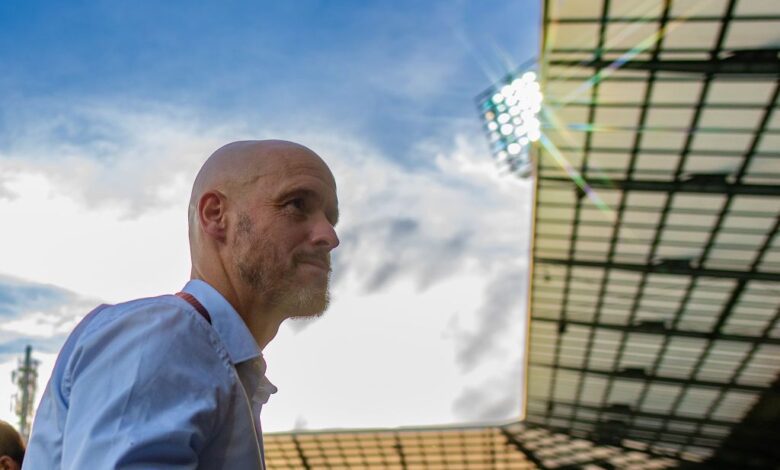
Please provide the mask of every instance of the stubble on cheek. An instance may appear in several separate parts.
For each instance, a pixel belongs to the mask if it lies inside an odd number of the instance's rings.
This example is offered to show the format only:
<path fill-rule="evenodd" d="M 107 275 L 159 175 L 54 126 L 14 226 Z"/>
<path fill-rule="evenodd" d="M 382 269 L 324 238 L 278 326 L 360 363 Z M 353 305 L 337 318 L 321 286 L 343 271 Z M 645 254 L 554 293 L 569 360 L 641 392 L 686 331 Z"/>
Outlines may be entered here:
<path fill-rule="evenodd" d="M 241 212 L 238 217 L 234 247 L 234 262 L 240 277 L 245 282 L 257 293 L 266 294 L 278 281 L 281 275 L 279 271 L 280 263 L 272 245 L 269 241 L 269 236 L 262 234 L 258 234 L 249 217 Z"/>
<path fill-rule="evenodd" d="M 330 266 L 330 254 L 295 253 L 287 262 L 277 251 L 275 246 L 270 242 L 272 235 L 257 232 L 249 217 L 245 214 L 239 214 L 236 229 L 236 236 L 234 244 L 235 262 L 239 276 L 245 282 L 259 295 L 264 296 L 268 303 L 285 311 L 292 317 L 313 317 L 321 315 L 327 308 L 330 302 L 329 287 L 330 271 L 324 280 L 306 282 L 298 276 L 299 265 L 309 259 L 314 258 Z"/>

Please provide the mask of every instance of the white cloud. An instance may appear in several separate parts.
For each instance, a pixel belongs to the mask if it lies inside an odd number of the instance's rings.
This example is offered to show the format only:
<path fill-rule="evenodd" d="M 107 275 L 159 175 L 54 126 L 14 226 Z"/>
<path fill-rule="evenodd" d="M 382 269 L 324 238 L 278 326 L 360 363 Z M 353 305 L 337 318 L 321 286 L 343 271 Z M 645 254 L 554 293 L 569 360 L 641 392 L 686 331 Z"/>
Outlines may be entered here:
<path fill-rule="evenodd" d="M 72 315 L 63 308 L 59 308 L 54 314 L 40 311 L 34 311 L 26 313 L 23 317 L 11 320 L 6 320 L 0 327 L 0 332 L 10 333 L 17 335 L 24 335 L 32 338 L 39 337 L 46 338 L 57 335 L 61 335 L 69 333 L 76 326 L 78 316 Z M 82 310 L 78 313 L 83 317 L 84 310 Z M 63 322 L 64 318 L 72 320 Z"/>
<path fill-rule="evenodd" d="M 408 425 L 474 418 L 456 407 L 457 398 L 500 372 L 515 370 L 523 346 L 517 338 L 525 313 L 516 300 L 524 296 L 525 282 L 516 273 L 523 270 L 527 259 L 530 184 L 494 172 L 481 134 L 459 131 L 448 143 L 420 142 L 412 147 L 434 164 L 424 168 L 409 168 L 387 159 L 377 150 L 354 136 L 325 129 L 306 134 L 270 130 L 251 122 L 214 123 L 191 118 L 196 112 L 161 106 L 113 106 L 104 104 L 61 111 L 46 125 L 32 120 L 0 158 L 1 187 L 13 197 L 0 198 L 0 219 L 14 222 L 0 234 L 0 259 L 7 274 L 61 286 L 87 296 L 112 301 L 176 291 L 187 279 L 186 210 L 190 183 L 204 157 L 227 141 L 250 137 L 249 129 L 257 129 L 255 136 L 294 139 L 314 148 L 329 162 L 338 180 L 342 217 L 338 230 L 343 242 L 335 257 L 338 269 L 331 312 L 305 328 L 286 327 L 268 349 L 269 371 L 282 390 L 269 404 L 267 429 L 288 429 L 304 422 L 309 427 Z M 47 315 L 31 313 L 4 327 L 7 333 L 36 328 L 40 334 L 58 335 L 72 323 L 53 324 Z M 485 410 L 506 410 L 486 397 L 480 403 Z M 509 301 L 496 301 L 496 291 L 509 297 Z"/>
<path fill-rule="evenodd" d="M 14 179 L 33 174 L 45 175 L 55 192 L 69 197 L 88 207 L 116 206 L 130 215 L 137 215 L 142 211 L 176 202 L 180 194 L 189 190 L 190 181 L 207 155 L 225 141 L 228 135 L 236 132 L 238 125 L 205 125 L 186 110 L 148 103 L 102 103 L 77 102 L 46 110 L 46 119 L 22 115 L 10 145 L 0 157 L 0 170 L 7 176 L 0 183 L 8 190 Z"/>

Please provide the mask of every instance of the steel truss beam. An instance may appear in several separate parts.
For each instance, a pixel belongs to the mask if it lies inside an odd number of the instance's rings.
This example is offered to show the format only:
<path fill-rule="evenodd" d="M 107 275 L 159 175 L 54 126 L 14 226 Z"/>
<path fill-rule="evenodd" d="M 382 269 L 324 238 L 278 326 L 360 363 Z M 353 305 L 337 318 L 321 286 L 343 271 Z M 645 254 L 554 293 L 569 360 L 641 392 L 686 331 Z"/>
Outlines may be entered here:
<path fill-rule="evenodd" d="M 718 243 L 718 249 L 738 250 L 755 252 L 756 248 L 755 244 Z M 663 243 L 668 247 L 693 248 L 699 248 L 702 243 L 680 240 L 668 240 Z M 621 244 L 625 245 L 640 246 L 646 246 L 651 242 L 645 239 L 636 239 L 632 238 L 630 239 L 621 240 Z M 590 242 L 605 242 L 610 241 L 608 236 L 586 236 L 584 235 L 579 237 L 579 240 Z M 568 240 L 568 236 L 564 234 L 544 233 L 544 240 Z"/>
<path fill-rule="evenodd" d="M 736 50 L 726 57 L 707 60 L 634 60 L 623 63 L 620 69 L 662 72 L 672 72 L 719 75 L 743 76 L 754 80 L 756 76 L 764 75 L 769 76 L 780 75 L 780 62 L 777 49 Z M 601 70 L 612 65 L 614 60 L 599 59 L 586 62 L 573 60 L 552 60 L 548 63 L 557 66 L 582 66 L 594 68 Z"/>
<path fill-rule="evenodd" d="M 725 150 L 698 149 L 687 153 L 699 156 L 718 157 L 724 157 L 731 158 L 739 156 L 740 152 Z M 643 147 L 641 153 L 646 154 L 674 156 L 679 156 L 681 151 L 676 149 Z M 623 155 L 627 152 L 624 148 L 606 147 L 593 147 L 592 150 L 599 153 Z M 573 152 L 582 152 L 582 146 L 561 145 L 557 148 L 562 151 Z M 776 152 L 770 152 L 762 151 L 753 153 L 755 156 L 775 158 L 780 157 L 780 153 Z M 702 104 L 702 108 L 706 107 Z"/>
<path fill-rule="evenodd" d="M 632 333 L 657 334 L 657 335 L 683 337 L 713 340 L 721 340 L 741 342 L 780 345 L 780 338 L 765 338 L 758 336 L 739 335 L 719 333 L 712 333 L 671 329 L 661 325 L 651 327 L 647 324 L 625 325 L 586 322 L 568 319 L 564 321 L 556 319 L 533 317 L 532 322 L 542 322 L 559 324 L 559 329 L 566 327 L 560 325 L 562 323 L 575 326 L 588 327 Z"/>
<path fill-rule="evenodd" d="M 780 282 L 780 273 L 770 272 L 757 272 L 718 269 L 711 269 L 694 267 L 689 264 L 660 262 L 653 264 L 639 264 L 595 261 L 574 259 L 561 259 L 537 257 L 535 261 L 541 264 L 563 265 L 569 267 L 573 266 L 616 269 L 644 273 L 652 273 L 689 276 L 696 277 L 707 277 L 736 279 L 750 281 L 750 280 Z"/>
<path fill-rule="evenodd" d="M 691 105 L 686 103 L 660 102 L 654 102 L 651 104 L 635 101 L 626 101 L 622 102 L 598 103 L 600 108 L 607 108 L 616 109 L 625 108 L 629 109 L 646 108 L 652 107 L 654 109 L 682 109 L 686 110 L 690 109 Z M 754 103 L 734 103 L 706 103 L 704 109 L 726 109 L 731 110 L 735 109 L 754 110 L 763 110 L 767 105 Z M 545 101 L 548 106 L 557 107 L 577 108 L 586 107 L 591 103 L 584 101 L 566 101 L 553 98 Z"/>
<path fill-rule="evenodd" d="M 549 468 L 544 465 L 542 460 L 537 456 L 535 452 L 527 448 L 521 440 L 514 434 L 503 427 L 500 428 L 510 444 L 514 446 L 539 468 L 544 469 Z M 571 430 L 560 427 L 547 426 L 528 423 L 524 423 L 525 430 L 541 429 L 547 431 L 568 436 L 572 440 L 580 439 L 569 431 Z M 608 467 L 605 459 L 596 458 L 591 460 L 583 460 L 571 465 L 554 467 L 558 470 L 567 469 L 580 469 L 589 464 L 594 464 L 599 463 L 606 468 L 614 468 Z M 668 459 L 672 457 L 647 450 L 639 451 L 645 454 L 650 458 L 663 459 Z M 615 446 L 621 449 L 625 452 L 636 452 L 637 449 L 624 446 L 622 443 Z"/>
<path fill-rule="evenodd" d="M 725 175 L 693 175 L 688 180 L 674 181 L 630 180 L 615 180 L 603 181 L 596 179 L 588 179 L 588 185 L 595 189 L 675 193 L 700 193 L 738 195 L 772 196 L 780 197 L 780 185 L 747 184 L 731 183 L 726 181 Z M 575 188 L 574 184 L 570 178 L 560 177 L 541 176 L 539 182 L 543 187 L 545 182 L 558 182 L 571 184 Z"/>
<path fill-rule="evenodd" d="M 599 61 L 605 44 L 611 0 L 604 0 L 602 4 L 601 15 L 598 37 L 598 45 L 594 52 L 594 59 Z M 568 255 L 569 258 L 573 258 L 578 234 L 577 226 L 580 221 L 580 213 L 583 207 L 582 198 L 578 198 L 575 204 L 574 224 L 575 228 L 571 233 Z M 588 94 L 591 104 L 588 109 L 588 123 L 595 120 L 600 88 L 600 84 L 597 80 L 590 89 Z M 587 169 L 590 158 L 590 151 L 593 144 L 593 133 L 587 133 L 584 139 L 583 157 L 580 166 L 581 173 Z M 566 278 L 562 294 L 563 305 L 568 305 L 569 297 L 569 290 L 572 285 L 571 279 L 573 274 L 572 266 L 566 268 Z M 556 343 L 555 364 L 557 365 L 559 358 L 562 338 L 558 337 Z M 550 389 L 556 389 L 556 376 L 552 375 L 550 379 Z M 545 24 L 549 23 L 549 10 L 545 5 Z M 537 196 L 540 188 L 537 182 Z M 597 70 L 597 74 L 601 71 Z"/>
<path fill-rule="evenodd" d="M 722 211 L 702 208 L 675 208 L 675 214 L 711 215 L 717 215 Z M 738 210 L 740 211 L 731 210 L 729 214 L 750 218 L 759 218 L 763 219 L 774 214 L 763 211 L 752 211 Z M 537 207 L 542 208 L 557 208 L 568 209 L 572 207 L 571 203 L 564 202 L 542 201 L 537 201 Z M 638 212 L 655 214 L 659 211 L 657 207 L 632 205 L 630 210 L 635 213 Z"/>
<path fill-rule="evenodd" d="M 624 439 L 631 439 L 652 446 L 668 444 L 680 446 L 689 437 L 690 433 L 670 430 L 665 431 L 662 439 L 649 440 L 647 436 L 655 433 L 657 429 L 639 425 L 633 425 L 625 429 L 625 433 L 620 436 Z M 582 418 L 577 418 L 576 423 L 584 425 L 588 428 L 571 429 L 559 426 L 544 425 L 544 415 L 538 414 L 529 414 L 524 424 L 529 427 L 538 427 L 577 438 L 592 439 L 598 425 L 604 424 L 604 421 Z M 679 459 L 679 457 L 645 449 L 637 449 L 621 444 L 608 444 L 630 452 L 638 451 L 657 457 Z M 709 438 L 700 435 L 696 445 L 713 449 L 717 448 L 721 440 L 720 438 Z M 565 417 L 556 415 L 555 418 L 565 419 Z"/>
<path fill-rule="evenodd" d="M 309 465 L 308 460 L 302 447 L 298 439 L 296 434 L 292 434 L 292 438 L 295 448 L 304 470 L 310 470 L 311 466 Z"/>
<path fill-rule="evenodd" d="M 653 434 L 657 433 L 658 428 L 638 425 L 634 424 L 623 429 L 612 437 L 633 440 L 652 446 L 663 444 L 682 445 L 690 436 L 689 432 L 665 430 L 661 438 L 649 439 Z M 530 415 L 526 418 L 526 422 L 547 429 L 577 437 L 578 434 L 583 434 L 580 438 L 588 439 L 595 443 L 600 444 L 594 438 L 599 426 L 605 424 L 604 420 L 579 417 L 574 423 L 584 425 L 574 429 L 562 427 L 549 426 L 542 423 L 544 415 Z M 695 445 L 716 449 L 723 438 L 696 436 L 699 440 Z M 608 445 L 622 448 L 628 451 L 638 451 L 613 441 Z M 568 419 L 564 416 L 552 415 L 553 418 Z M 650 453 L 645 449 L 640 452 Z M 669 455 L 665 457 L 679 458 Z"/>
<path fill-rule="evenodd" d="M 600 412 L 605 414 L 620 415 L 632 415 L 637 417 L 662 420 L 669 420 L 684 423 L 710 425 L 728 427 L 734 426 L 738 422 L 693 417 L 677 415 L 671 416 L 667 413 L 656 413 L 636 410 L 626 405 L 614 404 L 605 408 L 597 406 L 571 402 L 567 402 L 547 400 L 542 402 L 548 406 L 552 405 L 556 408 L 577 408 L 593 412 Z"/>
<path fill-rule="evenodd" d="M 531 361 L 528 365 L 539 367 L 544 367 L 548 368 L 601 376 L 631 380 L 672 384 L 719 389 L 730 389 L 756 393 L 760 393 L 767 389 L 765 386 L 760 386 L 741 384 L 732 384 L 720 382 L 694 379 L 685 379 L 647 374 L 644 369 L 636 368 L 638 369 L 631 368 L 616 370 L 601 370 L 558 365 L 554 367 L 551 365 L 535 361 Z"/>
<path fill-rule="evenodd" d="M 516 438 L 516 436 L 509 431 L 505 427 L 500 427 L 499 429 L 506 439 L 508 444 L 514 447 L 526 457 L 530 461 L 536 465 L 539 469 L 544 470 L 548 468 L 544 464 L 540 458 L 531 450 L 526 447 L 521 441 Z"/>
<path fill-rule="evenodd" d="M 687 23 L 711 23 L 715 22 L 720 23 L 724 19 L 720 16 L 686 16 L 670 16 L 667 21 L 684 21 Z M 659 20 L 652 16 L 622 16 L 608 19 L 610 24 L 623 24 L 627 23 L 631 24 L 640 23 L 655 23 Z M 575 17 L 569 18 L 557 18 L 548 22 L 552 24 L 590 24 L 599 22 L 600 18 L 586 17 L 581 18 Z M 780 16 L 776 15 L 733 15 L 732 21 L 780 21 Z M 592 49 L 585 49 L 583 50 L 592 53 Z M 710 51 L 710 49 L 704 49 L 703 50 Z M 610 47 L 610 51 L 614 50 Z"/>
<path fill-rule="evenodd" d="M 765 235 L 765 230 L 746 228 L 721 228 L 720 231 L 724 233 L 747 235 L 757 235 L 761 236 Z M 701 230 L 706 227 L 690 225 L 682 225 L 676 224 L 674 225 L 666 225 L 664 230 L 679 232 L 696 232 Z M 537 217 L 538 224 L 568 225 L 573 222 L 568 219 L 544 217 Z M 628 229 L 637 229 L 650 230 L 658 228 L 654 224 L 635 222 L 623 222 L 622 226 Z M 580 226 L 597 227 L 611 227 L 615 224 L 610 221 L 589 220 L 580 222 Z"/>
<path fill-rule="evenodd" d="M 740 301 L 740 305 L 764 309 L 772 309 L 776 307 L 774 291 L 763 291 L 761 295 L 768 302 Z M 557 302 L 558 298 L 559 287 L 552 285 L 537 285 L 535 289 L 536 297 L 546 298 L 539 293 L 546 294 L 551 293 L 556 294 L 553 299 L 545 299 L 549 301 Z M 545 273 L 534 273 L 534 278 L 538 283 L 554 280 L 559 281 L 561 277 Z M 664 289 L 676 289 L 680 287 L 677 282 L 658 282 L 656 279 L 653 283 L 653 287 Z M 691 303 L 698 305 L 722 306 L 722 302 L 712 299 L 700 298 Z M 696 287 L 699 292 L 722 293 L 722 287 L 700 285 Z M 572 289 L 573 293 L 579 294 L 592 295 L 593 291 L 586 285 L 580 285 Z M 632 287 L 636 284 L 629 280 L 612 279 L 610 282 L 615 286 L 628 286 Z M 616 292 L 610 294 L 610 299 L 632 299 L 634 295 Z M 593 277 L 574 276 L 573 280 L 586 284 L 592 284 Z M 656 294 L 648 294 L 644 298 L 651 300 L 665 300 L 669 302 L 669 298 Z"/>

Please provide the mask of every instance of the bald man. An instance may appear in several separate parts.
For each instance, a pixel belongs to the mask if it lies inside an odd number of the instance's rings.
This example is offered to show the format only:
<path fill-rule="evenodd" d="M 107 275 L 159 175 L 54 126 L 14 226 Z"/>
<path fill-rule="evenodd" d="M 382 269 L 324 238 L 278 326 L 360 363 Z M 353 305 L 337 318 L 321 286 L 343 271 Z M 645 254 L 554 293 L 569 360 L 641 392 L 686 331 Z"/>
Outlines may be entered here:
<path fill-rule="evenodd" d="M 334 227 L 339 217 L 335 180 L 325 162 L 307 147 L 285 141 L 247 141 L 228 144 L 210 156 L 195 179 L 189 206 L 189 236 L 192 266 L 191 279 L 179 293 L 95 308 L 73 331 L 62 349 L 38 410 L 24 464 L 25 469 L 78 469 L 91 468 L 240 469 L 265 468 L 259 411 L 276 389 L 266 377 L 262 350 L 274 337 L 285 318 L 319 316 L 327 307 L 331 252 L 339 243 Z"/>

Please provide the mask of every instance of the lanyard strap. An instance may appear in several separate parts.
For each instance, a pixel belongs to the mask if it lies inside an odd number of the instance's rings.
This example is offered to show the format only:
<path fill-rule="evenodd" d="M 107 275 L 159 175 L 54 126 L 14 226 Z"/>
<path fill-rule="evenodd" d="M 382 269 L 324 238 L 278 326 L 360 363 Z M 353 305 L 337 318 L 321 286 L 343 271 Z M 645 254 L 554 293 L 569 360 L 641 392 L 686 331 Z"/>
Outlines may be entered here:
<path fill-rule="evenodd" d="M 211 318 L 207 310 L 195 297 L 190 294 L 186 292 L 179 292 L 175 294 L 175 295 L 181 298 L 190 304 L 200 315 L 204 317 L 209 324 L 212 324 Z"/>
<path fill-rule="evenodd" d="M 251 425 L 257 445 L 258 455 L 259 460 L 258 463 L 261 470 L 265 470 L 264 453 L 264 449 L 262 443 L 262 434 L 259 434 L 255 421 L 252 405 L 243 383 L 240 383 L 239 386 L 245 399 L 251 422 Z M 175 295 L 181 298 L 190 304 L 198 313 L 204 317 L 209 324 L 211 324 L 211 318 L 206 308 L 193 296 L 186 292 L 178 292 Z"/>

